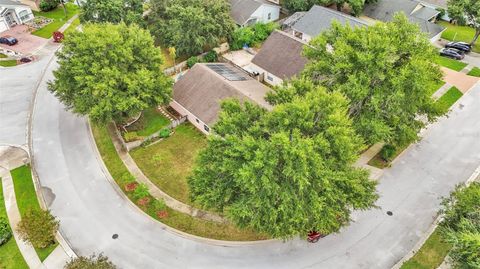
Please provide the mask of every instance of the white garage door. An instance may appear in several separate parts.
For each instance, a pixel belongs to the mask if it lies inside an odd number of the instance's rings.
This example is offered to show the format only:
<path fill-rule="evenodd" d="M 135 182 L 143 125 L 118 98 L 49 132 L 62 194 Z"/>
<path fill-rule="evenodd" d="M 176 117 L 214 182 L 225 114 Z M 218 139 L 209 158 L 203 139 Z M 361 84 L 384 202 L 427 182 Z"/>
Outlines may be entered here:
<path fill-rule="evenodd" d="M 0 33 L 5 31 L 9 29 L 4 19 L 2 17 L 0 20 Z"/>

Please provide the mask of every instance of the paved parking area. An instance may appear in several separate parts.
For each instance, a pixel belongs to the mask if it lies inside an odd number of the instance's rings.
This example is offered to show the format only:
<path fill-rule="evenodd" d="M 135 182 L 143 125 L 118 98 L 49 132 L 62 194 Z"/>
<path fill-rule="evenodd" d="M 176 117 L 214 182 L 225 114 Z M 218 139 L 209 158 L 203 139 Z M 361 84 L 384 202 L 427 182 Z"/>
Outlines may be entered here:
<path fill-rule="evenodd" d="M 5 44 L 0 44 L 0 48 L 1 47 L 8 50 L 14 51 L 23 55 L 28 55 L 34 52 L 46 44 L 49 40 L 30 34 L 27 26 L 23 25 L 18 25 L 2 33 L 1 35 L 4 36 L 8 35 L 17 38 L 18 42 L 15 46 L 9 46 Z"/>

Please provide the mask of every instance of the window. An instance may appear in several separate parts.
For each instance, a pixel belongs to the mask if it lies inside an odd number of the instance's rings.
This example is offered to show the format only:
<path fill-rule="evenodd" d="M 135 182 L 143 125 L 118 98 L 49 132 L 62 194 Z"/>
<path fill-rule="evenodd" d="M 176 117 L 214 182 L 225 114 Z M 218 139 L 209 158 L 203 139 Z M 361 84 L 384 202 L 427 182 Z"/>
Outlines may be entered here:
<path fill-rule="evenodd" d="M 209 128 L 207 125 L 204 125 L 204 130 L 208 132 L 209 132 L 210 129 Z"/>
<path fill-rule="evenodd" d="M 271 13 L 268 13 L 268 20 L 271 20 Z"/>
<path fill-rule="evenodd" d="M 27 10 L 23 10 L 19 12 L 19 16 L 21 21 L 23 22 L 28 20 L 30 19 L 30 15 L 28 11 Z"/>

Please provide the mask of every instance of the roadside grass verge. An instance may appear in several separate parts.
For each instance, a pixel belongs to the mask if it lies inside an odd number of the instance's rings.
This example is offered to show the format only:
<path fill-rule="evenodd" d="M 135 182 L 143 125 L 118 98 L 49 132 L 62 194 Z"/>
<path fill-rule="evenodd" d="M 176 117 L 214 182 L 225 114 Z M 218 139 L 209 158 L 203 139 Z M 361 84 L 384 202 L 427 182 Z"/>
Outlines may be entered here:
<path fill-rule="evenodd" d="M 15 66 L 17 65 L 17 61 L 15 60 L 2 60 L 4 61 L 0 61 L 0 66 L 6 67 L 10 67 Z"/>
<path fill-rule="evenodd" d="M 144 137 L 149 136 L 162 129 L 170 124 L 170 120 L 164 116 L 155 108 L 150 108 L 145 110 L 139 120 L 127 128 L 127 131 L 132 132 L 136 132 L 137 135 Z"/>
<path fill-rule="evenodd" d="M 439 267 L 444 260 L 452 246 L 448 243 L 444 242 L 442 234 L 438 227 L 430 236 L 416 254 L 402 265 L 400 269 L 434 269 Z"/>
<path fill-rule="evenodd" d="M 432 95 L 444 85 L 446 83 L 442 80 L 436 80 L 436 81 L 432 83 L 432 84 L 428 86 L 428 91 L 430 95 Z"/>
<path fill-rule="evenodd" d="M 65 37 L 66 36 L 71 33 L 76 31 L 76 29 L 80 24 L 80 19 L 77 17 L 76 19 L 72 21 L 72 22 L 67 28 L 64 32 Z"/>
<path fill-rule="evenodd" d="M 268 238 L 252 231 L 240 229 L 228 223 L 219 223 L 198 219 L 171 209 L 168 207 L 165 208 L 166 216 L 159 216 L 158 212 L 152 202 L 145 206 L 137 206 L 142 210 L 155 219 L 167 225 L 183 232 L 198 236 L 203 237 L 221 240 L 241 241 L 260 240 Z M 107 126 L 99 126 L 91 123 L 92 130 L 96 143 L 97 147 L 106 166 L 110 174 L 121 189 L 133 203 L 137 202 L 133 196 L 132 192 L 125 191 L 125 185 L 132 182 L 134 179 L 122 162 L 116 151 L 110 136 Z M 151 196 L 148 196 L 152 201 L 155 199 Z"/>
<path fill-rule="evenodd" d="M 475 67 L 466 75 L 468 75 L 476 77 L 480 77 L 480 68 L 476 67 Z"/>
<path fill-rule="evenodd" d="M 5 269 L 28 269 L 28 266 L 25 261 L 18 247 L 15 239 L 12 234 L 12 236 L 9 241 L 0 247 L 0 268 Z M 3 189 L 0 178 L 0 217 L 4 218 L 8 220 L 3 193 Z"/>
<path fill-rule="evenodd" d="M 13 178 L 15 193 L 19 210 L 22 217 L 26 214 L 29 209 L 36 210 L 42 210 L 39 203 L 34 187 L 31 172 L 30 167 L 26 166 L 22 166 L 11 171 L 12 178 Z M 44 261 L 49 255 L 56 247 L 59 243 L 55 243 L 45 248 L 35 248 L 35 252 L 36 251 L 41 261 Z"/>
<path fill-rule="evenodd" d="M 45 12 L 41 11 L 34 11 L 34 16 L 41 16 L 49 18 L 54 20 L 52 22 L 37 30 L 31 33 L 34 35 L 48 39 L 52 36 L 53 32 L 57 31 L 60 28 L 72 17 L 79 12 L 79 8 L 75 5 L 67 2 L 66 7 L 67 13 L 66 17 L 62 6 L 60 5 L 52 11 Z"/>
<path fill-rule="evenodd" d="M 453 86 L 443 95 L 436 101 L 436 103 L 442 111 L 448 111 L 448 110 L 456 101 L 462 97 L 463 93 L 454 86 Z"/>
<path fill-rule="evenodd" d="M 192 125 L 187 123 L 178 126 L 174 129 L 174 133 L 169 137 L 155 144 L 145 147 L 140 147 L 130 152 L 130 154 L 144 174 L 156 185 L 163 191 L 176 199 L 185 203 L 193 205 L 189 198 L 189 189 L 187 181 L 187 177 L 191 174 L 196 158 L 201 149 L 205 148 L 207 143 L 207 138 Z"/>
<path fill-rule="evenodd" d="M 447 29 L 443 32 L 441 37 L 444 39 L 452 41 L 461 41 L 469 43 L 472 41 L 475 33 L 475 31 L 473 28 L 466 26 L 461 26 L 452 24 L 445 21 L 440 21 L 437 23 L 443 26 Z M 475 52 L 480 53 L 480 42 L 476 42 L 472 50 Z"/>
<path fill-rule="evenodd" d="M 382 152 L 385 148 L 386 144 L 382 150 L 373 157 L 367 164 L 374 167 L 382 169 L 390 166 L 392 161 L 402 153 L 409 145 L 410 144 L 406 144 L 408 145 L 395 147 L 394 153 L 392 155 L 390 159 L 391 160 L 385 160 L 382 156 Z"/>
<path fill-rule="evenodd" d="M 441 66 L 457 71 L 461 71 L 463 69 L 467 66 L 467 64 L 459 61 L 441 56 L 438 56 L 435 62 Z"/>

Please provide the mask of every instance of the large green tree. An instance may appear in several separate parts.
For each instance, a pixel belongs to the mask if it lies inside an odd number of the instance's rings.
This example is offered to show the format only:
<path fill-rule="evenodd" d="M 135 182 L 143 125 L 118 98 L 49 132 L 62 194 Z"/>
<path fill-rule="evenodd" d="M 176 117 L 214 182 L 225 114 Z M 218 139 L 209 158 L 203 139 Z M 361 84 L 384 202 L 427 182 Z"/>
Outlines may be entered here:
<path fill-rule="evenodd" d="M 111 0 L 107 1 L 101 0 L 86 0 L 81 6 L 80 18 L 82 22 L 87 22 L 106 23 L 104 22 L 117 23 L 124 22 L 127 24 L 135 23 L 139 24 L 143 24 L 143 0 Z"/>
<path fill-rule="evenodd" d="M 172 81 L 162 73 L 162 66 L 163 60 L 160 49 L 156 48 L 153 43 L 153 39 L 148 31 L 140 28 L 136 25 L 127 26 L 123 23 L 118 25 L 108 24 L 85 24 L 82 32 L 74 32 L 63 42 L 63 48 L 57 53 L 59 68 L 54 72 L 55 80 L 49 83 L 49 90 L 55 94 L 69 109 L 76 113 L 89 116 L 93 121 L 103 122 L 135 115 L 146 108 L 167 103 L 170 99 Z"/>
<path fill-rule="evenodd" d="M 398 14 L 392 22 L 386 23 L 379 23 L 369 27 L 358 27 L 354 28 L 335 23 L 330 30 L 313 39 L 303 52 L 309 61 L 303 73 L 304 77 L 324 86 L 329 90 L 342 92 L 350 100 L 349 116 L 353 118 L 355 128 L 368 144 L 383 141 L 399 145 L 406 144 L 418 138 L 418 131 L 425 126 L 426 122 L 434 120 L 441 112 L 435 105 L 431 97 L 431 85 L 440 79 L 442 75 L 438 66 L 433 63 L 437 53 L 428 40 L 416 25 L 409 23 L 406 17 Z M 293 96 L 298 94 L 302 95 L 312 90 L 304 87 L 283 87 L 276 90 L 276 94 L 269 97 L 272 103 L 288 102 Z"/>
<path fill-rule="evenodd" d="M 471 25 L 475 30 L 475 34 L 471 42 L 472 46 L 477 40 L 480 35 L 480 0 L 449 0 L 447 4 L 448 10 L 448 15 L 452 18 L 456 19 L 459 23 Z"/>
<path fill-rule="evenodd" d="M 241 104 L 237 101 L 228 101 L 222 104 L 222 110 L 219 121 L 214 127 L 215 135 L 210 136 L 207 148 L 201 153 L 189 184 L 193 200 L 204 207 L 222 211 L 235 224 L 277 237 L 288 237 L 305 234 L 313 229 L 325 234 L 337 231 L 349 221 L 351 209 L 366 209 L 372 206 L 377 197 L 375 190 L 376 183 L 369 180 L 367 171 L 352 167 L 352 163 L 358 158 L 357 154 L 362 148 L 362 140 L 355 133 L 347 114 L 347 100 L 339 93 L 327 93 L 325 89 L 318 87 L 315 91 L 302 98 L 296 98 L 289 103 L 276 106 L 269 112 L 255 105 L 248 103 Z"/>
<path fill-rule="evenodd" d="M 450 197 L 444 200 L 442 213 L 445 214 L 444 219 L 440 224 L 443 231 L 448 242 L 452 243 L 452 249 L 449 254 L 454 268 L 471 269 L 475 269 L 480 268 L 480 183 L 476 182 L 468 187 L 463 188 L 459 187 L 452 193 Z"/>
<path fill-rule="evenodd" d="M 335 4 L 336 8 L 340 11 L 344 7 L 349 7 L 353 15 L 360 15 L 363 9 L 364 5 L 368 3 L 374 2 L 377 0 L 285 0 L 282 2 L 285 7 L 291 11 L 305 11 L 310 9 L 314 5 L 328 5 Z"/>
<path fill-rule="evenodd" d="M 229 39 L 235 28 L 235 24 L 230 16 L 230 6 L 226 0 L 151 0 L 151 11 L 148 18 L 151 30 L 157 39 L 165 47 L 175 47 L 179 55 L 194 55 L 203 52 L 205 48 L 216 46 L 223 40 Z"/>

